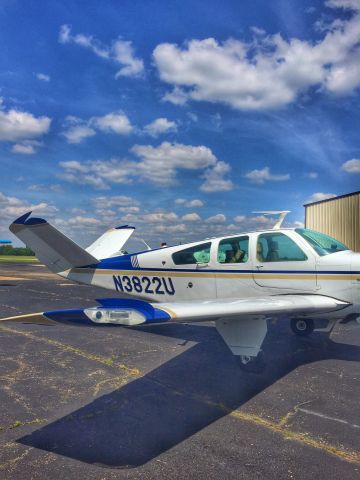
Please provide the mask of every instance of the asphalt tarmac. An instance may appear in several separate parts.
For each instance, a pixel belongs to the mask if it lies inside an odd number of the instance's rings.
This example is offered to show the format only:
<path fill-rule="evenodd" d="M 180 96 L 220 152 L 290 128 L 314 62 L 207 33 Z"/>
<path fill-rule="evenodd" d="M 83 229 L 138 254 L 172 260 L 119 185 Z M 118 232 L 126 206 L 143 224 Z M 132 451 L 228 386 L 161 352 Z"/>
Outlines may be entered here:
<path fill-rule="evenodd" d="M 347 325 L 337 326 L 331 334 L 317 333 L 306 339 L 295 337 L 286 321 L 270 324 L 264 350 L 267 367 L 262 374 L 247 374 L 242 371 L 211 323 L 178 325 L 173 323 L 147 327 L 128 328 L 109 326 L 40 325 L 0 321 L 0 476 L 2 480 L 54 479 L 99 480 L 124 479 L 360 479 L 360 330 Z M 0 264 L 0 318 L 40 311 L 95 306 L 95 299 L 117 295 L 102 289 L 76 285 L 53 275 L 41 266 Z"/>

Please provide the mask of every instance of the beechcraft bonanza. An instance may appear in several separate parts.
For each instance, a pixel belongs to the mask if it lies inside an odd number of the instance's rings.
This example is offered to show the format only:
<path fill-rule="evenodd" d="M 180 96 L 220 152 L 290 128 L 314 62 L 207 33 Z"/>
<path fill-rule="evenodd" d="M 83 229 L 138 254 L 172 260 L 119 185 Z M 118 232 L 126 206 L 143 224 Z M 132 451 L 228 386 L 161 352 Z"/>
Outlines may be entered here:
<path fill-rule="evenodd" d="M 250 371 L 259 364 L 259 353 L 267 331 L 267 319 L 289 319 L 293 333 L 304 336 L 313 332 L 317 324 L 322 324 L 322 330 L 330 332 L 336 322 L 360 321 L 360 254 L 352 252 L 340 242 L 324 234 L 304 228 L 280 228 L 285 212 L 262 212 L 281 214 L 274 229 L 209 239 L 203 241 L 128 254 L 121 250 L 134 231 L 134 227 L 124 226 L 109 230 L 86 249 L 81 248 L 43 219 L 31 217 L 30 211 L 13 222 L 9 229 L 36 253 L 37 257 L 53 272 L 75 282 L 102 287 L 119 292 L 122 297 L 97 300 L 99 306 L 79 310 L 55 311 L 5 319 L 39 323 L 39 315 L 43 321 L 63 321 L 130 326 L 171 321 L 184 322 L 215 321 L 216 329 L 244 369 Z"/>

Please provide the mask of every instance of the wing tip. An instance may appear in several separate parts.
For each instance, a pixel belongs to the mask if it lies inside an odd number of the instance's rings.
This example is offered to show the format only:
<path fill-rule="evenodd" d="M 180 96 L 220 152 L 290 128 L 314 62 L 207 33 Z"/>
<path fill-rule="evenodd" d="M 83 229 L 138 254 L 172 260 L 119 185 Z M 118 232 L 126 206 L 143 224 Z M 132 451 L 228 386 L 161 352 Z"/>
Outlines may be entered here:
<path fill-rule="evenodd" d="M 124 229 L 131 229 L 135 230 L 135 227 L 128 225 L 124 225 L 120 226 L 114 228 L 117 230 Z"/>
<path fill-rule="evenodd" d="M 26 222 L 30 216 L 32 212 L 33 211 L 30 211 L 22 215 L 15 220 L 14 219 L 13 224 L 21 225 L 26 223 Z"/>
<path fill-rule="evenodd" d="M 31 218 L 29 217 L 32 213 L 32 211 L 30 211 L 17 218 L 12 224 L 13 225 L 35 225 L 40 224 L 47 223 L 45 219 L 35 217 Z"/>

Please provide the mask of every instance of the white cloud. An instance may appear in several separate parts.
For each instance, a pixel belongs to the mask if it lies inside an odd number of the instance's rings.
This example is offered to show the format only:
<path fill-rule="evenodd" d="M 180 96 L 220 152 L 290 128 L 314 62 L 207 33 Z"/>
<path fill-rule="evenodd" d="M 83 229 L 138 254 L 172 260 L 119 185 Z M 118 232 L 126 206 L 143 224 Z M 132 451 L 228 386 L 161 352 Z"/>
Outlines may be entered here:
<path fill-rule="evenodd" d="M 316 172 L 309 172 L 305 175 L 310 179 L 314 179 L 318 178 L 318 173 Z"/>
<path fill-rule="evenodd" d="M 170 131 L 173 132 L 177 131 L 177 126 L 176 122 L 168 120 L 169 119 L 161 117 L 156 119 L 152 122 L 144 127 L 144 132 L 148 134 L 153 137 L 158 137 L 160 134 L 165 133 Z"/>
<path fill-rule="evenodd" d="M 200 207 L 204 206 L 204 202 L 198 199 L 188 200 L 181 198 L 179 198 L 175 200 L 175 204 L 185 206 L 183 207 L 189 208 L 193 208 Z"/>
<path fill-rule="evenodd" d="M 13 145 L 11 149 L 13 153 L 29 155 L 36 153 L 38 146 L 39 148 L 42 144 L 41 142 L 34 140 L 23 140 L 22 142 L 14 144 Z"/>
<path fill-rule="evenodd" d="M 126 115 L 122 112 L 111 112 L 103 116 L 97 117 L 92 117 L 88 120 L 83 120 L 73 116 L 68 116 L 65 121 L 65 126 L 68 128 L 63 133 L 69 143 L 76 144 L 81 143 L 84 139 L 95 135 L 97 129 L 109 133 L 114 133 L 122 135 L 129 135 L 134 129 Z"/>
<path fill-rule="evenodd" d="M 188 96 L 186 92 L 182 89 L 176 86 L 175 86 L 173 90 L 171 92 L 167 92 L 163 97 L 163 101 L 167 101 L 174 104 L 175 105 L 183 105 L 187 102 L 188 98 Z"/>
<path fill-rule="evenodd" d="M 237 223 L 242 223 L 246 220 L 246 216 L 242 215 L 241 215 L 234 217 L 234 221 Z"/>
<path fill-rule="evenodd" d="M 86 138 L 94 136 L 96 134 L 95 130 L 85 125 L 76 125 L 71 127 L 66 131 L 63 134 L 69 143 L 74 144 L 78 144 L 80 143 Z"/>
<path fill-rule="evenodd" d="M 231 169 L 230 165 L 223 161 L 219 161 L 214 167 L 205 171 L 204 176 L 205 182 L 201 185 L 200 190 L 204 192 L 213 192 L 226 191 L 233 190 L 234 186 L 231 180 L 224 178 L 225 175 L 229 173 Z"/>
<path fill-rule="evenodd" d="M 326 0 L 325 5 L 331 8 L 340 8 L 352 10 L 356 11 L 360 10 L 360 0 Z"/>
<path fill-rule="evenodd" d="M 151 182 L 156 185 L 165 187 L 176 184 L 178 170 L 202 170 L 207 169 L 204 174 L 205 181 L 200 190 L 209 192 L 232 189 L 232 182 L 223 178 L 230 168 L 226 163 L 218 161 L 216 157 L 210 149 L 204 146 L 195 146 L 164 142 L 157 147 L 150 145 L 135 145 L 131 150 L 140 160 L 122 160 L 114 159 L 107 161 L 96 160 L 81 163 L 77 161 L 66 161 L 59 164 L 64 170 L 58 177 L 73 183 L 87 184 L 99 189 L 108 189 L 110 183 L 121 184 L 129 184 L 135 181 Z M 195 204 L 189 203 L 189 207 L 201 206 L 198 199 Z"/>
<path fill-rule="evenodd" d="M 360 14 L 354 13 L 346 20 L 335 20 L 323 33 L 323 38 L 317 42 L 294 38 L 286 40 L 279 34 L 269 35 L 256 31 L 252 43 L 230 38 L 222 43 L 214 38 L 199 40 L 192 39 L 183 46 L 167 43 L 159 44 L 153 52 L 153 58 L 161 79 L 174 87 L 173 91 L 165 95 L 164 99 L 177 104 L 184 104 L 188 99 L 198 101 L 220 102 L 237 109 L 250 110 L 257 110 L 279 108 L 294 102 L 301 94 L 305 93 L 312 87 L 321 87 L 323 91 L 339 94 L 350 93 L 360 86 Z M 359 11 L 359 0 L 333 0 L 326 3 L 329 8 L 343 7 Z"/>
<path fill-rule="evenodd" d="M 317 192 L 313 194 L 312 195 L 312 196 L 307 199 L 305 203 L 312 203 L 328 199 L 336 197 L 336 195 L 332 193 L 329 193 Z"/>
<path fill-rule="evenodd" d="M 133 171 L 137 170 L 137 174 L 144 180 L 149 180 L 155 184 L 167 186 L 175 183 L 177 170 L 181 169 L 194 170 L 199 170 L 207 167 L 216 165 L 217 159 L 210 149 L 204 146 L 194 146 L 175 143 L 163 142 L 160 146 L 156 147 L 149 145 L 135 145 L 131 151 L 137 155 L 141 160 L 140 162 L 126 162 L 128 169 Z"/>
<path fill-rule="evenodd" d="M 27 190 L 31 191 L 40 192 L 49 192 L 62 193 L 63 191 L 61 185 L 55 184 L 43 185 L 45 184 L 33 184 L 28 187 Z"/>
<path fill-rule="evenodd" d="M 144 69 L 143 61 L 134 55 L 134 49 L 131 42 L 119 39 L 112 42 L 111 46 L 104 45 L 92 36 L 88 35 L 80 34 L 73 35 L 71 31 L 71 25 L 62 25 L 59 34 L 59 42 L 63 44 L 68 44 L 73 43 L 90 50 L 96 55 L 104 59 L 113 61 L 116 64 L 121 66 L 120 70 L 116 73 L 116 78 L 120 76 L 131 77 L 139 77 L 143 75 Z"/>
<path fill-rule="evenodd" d="M 37 79 L 41 81 L 48 82 L 50 81 L 50 76 L 42 73 L 37 73 L 36 76 Z"/>
<path fill-rule="evenodd" d="M 32 211 L 38 215 L 44 215 L 51 216 L 59 210 L 56 207 L 46 202 L 36 203 L 38 204 L 32 204 L 27 201 L 17 198 L 18 197 L 7 196 L 0 191 L 0 202 L 1 220 L 8 219 L 13 220 L 19 216 L 29 211 Z"/>
<path fill-rule="evenodd" d="M 27 112 L 18 111 L 14 109 L 11 109 L 7 111 L 0 109 L 0 141 L 18 142 L 20 141 L 32 139 L 40 137 L 48 132 L 50 128 L 51 120 L 50 118 L 45 116 L 37 117 Z"/>
<path fill-rule="evenodd" d="M 142 216 L 142 220 L 146 221 L 147 222 L 157 222 L 172 221 L 176 221 L 178 218 L 177 214 L 173 212 L 157 212 L 153 213 L 149 213 Z"/>
<path fill-rule="evenodd" d="M 144 65 L 142 60 L 134 56 L 134 50 L 130 41 L 117 40 L 113 43 L 111 51 L 114 59 L 118 63 L 124 65 L 116 74 L 116 79 L 120 76 L 131 77 L 137 77 L 142 75 L 144 70 Z"/>
<path fill-rule="evenodd" d="M 352 159 L 347 161 L 342 165 L 341 169 L 347 172 L 348 173 L 360 173 L 360 159 Z"/>
<path fill-rule="evenodd" d="M 68 220 L 69 225 L 70 225 L 75 228 L 91 227 L 101 225 L 101 223 L 98 219 L 91 217 L 77 216 Z"/>
<path fill-rule="evenodd" d="M 124 213 L 128 213 L 132 214 L 139 213 L 140 209 L 139 207 L 135 206 L 130 206 L 128 207 L 122 207 L 118 208 L 118 210 Z"/>
<path fill-rule="evenodd" d="M 121 196 L 107 196 L 97 197 L 92 199 L 92 203 L 96 208 L 101 209 L 106 209 L 114 207 L 127 207 L 138 204 L 138 201 L 132 198 L 132 197 L 120 195 Z"/>
<path fill-rule="evenodd" d="M 190 213 L 186 214 L 181 217 L 181 220 L 187 222 L 194 222 L 201 221 L 201 218 L 197 213 L 193 212 L 195 213 Z"/>
<path fill-rule="evenodd" d="M 175 233 L 185 233 L 187 232 L 187 228 L 185 224 L 178 224 L 176 225 L 159 225 L 155 227 L 155 231 L 158 233 L 172 234 Z"/>
<path fill-rule="evenodd" d="M 122 135 L 126 135 L 132 132 L 134 128 L 131 124 L 128 118 L 124 113 L 120 112 L 120 113 L 113 112 L 101 117 L 92 117 L 89 122 L 96 127 L 104 131 L 108 131 L 116 133 Z"/>
<path fill-rule="evenodd" d="M 244 177 L 251 181 L 251 182 L 259 184 L 263 184 L 266 181 L 286 181 L 290 179 L 290 174 L 275 175 L 270 173 L 270 171 L 269 167 L 265 167 L 261 170 L 255 169 L 245 174 Z"/>
<path fill-rule="evenodd" d="M 215 224 L 220 223 L 224 223 L 226 220 L 226 216 L 223 214 L 217 214 L 215 215 L 210 217 L 206 219 L 206 223 Z"/>

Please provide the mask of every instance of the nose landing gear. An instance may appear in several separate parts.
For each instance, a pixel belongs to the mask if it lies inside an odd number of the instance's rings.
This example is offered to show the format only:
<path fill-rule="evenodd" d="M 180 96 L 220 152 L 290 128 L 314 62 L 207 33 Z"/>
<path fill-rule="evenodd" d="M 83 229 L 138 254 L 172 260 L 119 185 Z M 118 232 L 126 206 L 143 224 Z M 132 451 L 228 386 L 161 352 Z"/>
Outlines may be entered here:
<path fill-rule="evenodd" d="M 298 335 L 299 336 L 307 336 L 314 332 L 314 322 L 312 319 L 306 318 L 300 318 L 298 319 L 294 318 L 296 319 L 291 319 L 291 328 L 294 334 Z"/>

